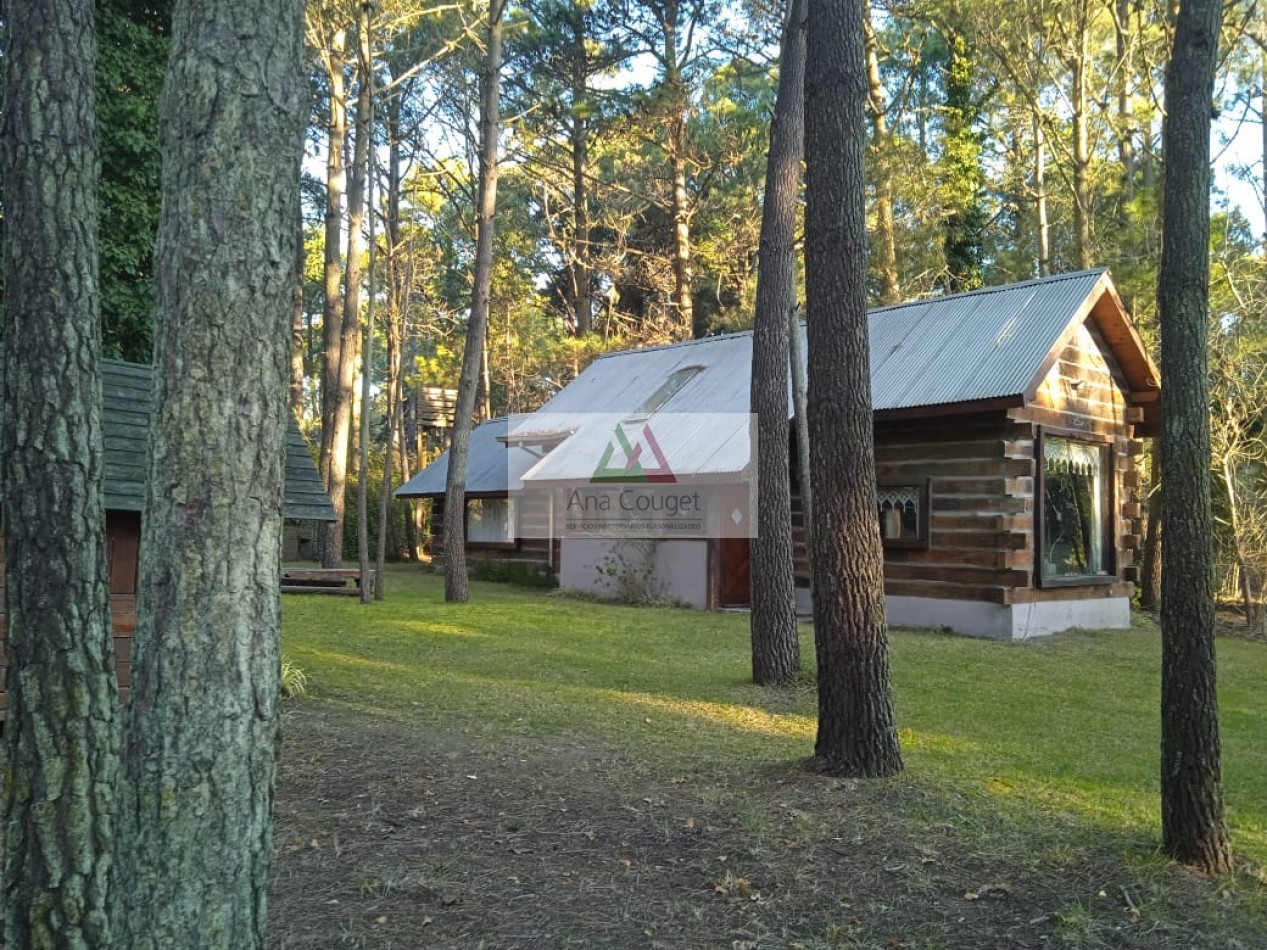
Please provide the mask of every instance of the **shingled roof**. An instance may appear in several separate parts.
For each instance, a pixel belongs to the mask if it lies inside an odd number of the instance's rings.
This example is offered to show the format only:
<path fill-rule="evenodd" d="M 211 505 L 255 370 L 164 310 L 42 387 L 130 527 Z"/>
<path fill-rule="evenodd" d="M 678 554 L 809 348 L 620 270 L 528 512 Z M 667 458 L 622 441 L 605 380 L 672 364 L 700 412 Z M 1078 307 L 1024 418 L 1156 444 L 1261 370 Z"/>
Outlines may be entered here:
<path fill-rule="evenodd" d="M 151 367 L 108 359 L 100 362 L 102 386 L 105 463 L 103 490 L 106 510 L 143 511 L 145 492 L 144 484 L 151 395 Z M 333 521 L 336 515 L 320 480 L 306 441 L 291 416 L 287 428 L 285 485 L 283 514 L 287 519 Z"/>

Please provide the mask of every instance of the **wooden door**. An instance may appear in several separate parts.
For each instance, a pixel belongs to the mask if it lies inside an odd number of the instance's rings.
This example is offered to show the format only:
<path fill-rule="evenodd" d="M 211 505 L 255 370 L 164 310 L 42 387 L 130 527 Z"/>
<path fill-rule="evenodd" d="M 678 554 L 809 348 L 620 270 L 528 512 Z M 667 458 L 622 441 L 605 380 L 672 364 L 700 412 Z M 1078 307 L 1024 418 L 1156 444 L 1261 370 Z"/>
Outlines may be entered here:
<path fill-rule="evenodd" d="M 750 542 L 748 538 L 723 538 L 720 542 L 720 560 L 719 607 L 750 606 Z"/>

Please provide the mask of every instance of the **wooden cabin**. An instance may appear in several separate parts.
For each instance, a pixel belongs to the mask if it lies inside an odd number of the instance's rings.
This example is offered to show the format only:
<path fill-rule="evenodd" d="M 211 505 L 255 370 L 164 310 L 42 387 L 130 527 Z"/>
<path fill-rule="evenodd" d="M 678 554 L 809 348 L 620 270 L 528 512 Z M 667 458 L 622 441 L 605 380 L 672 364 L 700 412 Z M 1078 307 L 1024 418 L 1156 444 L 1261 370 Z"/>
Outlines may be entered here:
<path fill-rule="evenodd" d="M 1116 628 L 1128 625 L 1140 515 L 1138 459 L 1160 423 L 1159 377 L 1106 271 L 1094 270 L 875 309 L 869 314 L 877 476 L 877 521 L 885 550 L 885 586 L 889 620 L 896 625 L 942 627 L 977 636 L 1015 640 L 1076 627 Z M 539 462 L 516 473 L 525 490 L 545 485 L 572 455 L 577 473 L 594 464 L 584 433 L 588 416 L 629 412 L 641 419 L 666 414 L 748 412 L 752 334 L 742 333 L 601 356 L 538 412 L 511 429 L 551 428 L 565 433 Z M 702 608 L 744 607 L 749 599 L 749 543 L 742 537 L 661 541 L 654 557 L 665 596 Z M 598 564 L 622 543 L 573 538 L 560 531 L 558 573 L 562 586 L 603 593 Z M 794 535 L 799 606 L 809 613 L 809 573 L 794 460 Z M 472 467 L 505 465 L 513 432 L 472 449 Z M 522 503 L 534 493 L 499 484 L 495 497 Z M 673 460 L 673 471 L 689 479 L 694 473 L 690 457 Z M 734 475 L 748 475 L 751 458 L 735 452 Z"/>
<path fill-rule="evenodd" d="M 491 419 L 473 429 L 468 456 L 464 521 L 468 565 L 487 563 L 518 566 L 531 571 L 551 574 L 557 571 L 558 542 L 548 537 L 549 511 L 540 496 L 523 497 L 520 476 L 538 461 L 541 456 L 521 447 L 509 447 L 505 441 L 509 423 L 524 420 L 526 416 Z M 444 557 L 443 520 L 449 454 L 447 450 L 395 491 L 396 498 L 432 501 L 430 522 L 433 526 L 432 556 Z"/>
<path fill-rule="evenodd" d="M 151 367 L 114 360 L 101 361 L 103 399 L 102 416 L 104 435 L 104 499 L 106 510 L 106 536 L 111 615 L 120 691 L 125 700 L 129 688 L 131 644 L 136 621 L 136 600 L 151 389 Z M 301 521 L 330 521 L 335 518 L 332 505 L 322 486 L 306 442 L 292 419 L 287 430 L 284 517 Z M 4 711 L 4 558 L 3 527 L 0 523 L 0 719 Z"/>

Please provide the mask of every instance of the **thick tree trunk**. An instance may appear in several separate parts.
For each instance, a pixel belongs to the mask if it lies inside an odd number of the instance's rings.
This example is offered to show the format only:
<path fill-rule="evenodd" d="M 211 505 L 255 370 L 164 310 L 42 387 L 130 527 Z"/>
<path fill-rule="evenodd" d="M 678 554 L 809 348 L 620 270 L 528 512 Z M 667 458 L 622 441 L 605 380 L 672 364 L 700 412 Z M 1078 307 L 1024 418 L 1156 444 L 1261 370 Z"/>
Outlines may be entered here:
<path fill-rule="evenodd" d="M 862 26 L 865 13 L 861 0 L 810 0 L 806 76 L 806 138 L 807 174 L 806 263 L 809 346 L 809 416 L 815 513 L 812 533 L 819 712 L 815 757 L 817 768 L 832 775 L 886 776 L 902 769 L 891 696 L 883 583 L 883 562 L 875 500 L 874 446 L 866 301 L 866 232 L 864 190 L 864 115 L 867 91 Z"/>
<path fill-rule="evenodd" d="M 1161 812 L 1164 850 L 1178 860 L 1210 873 L 1226 872 L 1231 862 L 1223 808 L 1215 653 L 1207 331 L 1209 278 L 1210 110 L 1222 9 L 1221 0 L 1182 0 L 1171 59 L 1166 74 L 1166 96 L 1163 241 L 1158 300 L 1161 325 L 1162 368 L 1168 382 L 1162 393 L 1162 509 L 1168 555 L 1162 566 Z"/>
<path fill-rule="evenodd" d="M 278 734 L 280 596 L 279 581 L 288 341 L 302 134 L 307 92 L 303 53 L 301 0 L 223 0 L 214 4 L 177 0 L 173 19 L 171 60 L 162 102 L 163 208 L 156 253 L 158 281 L 154 393 L 129 713 L 123 761 L 126 793 L 115 857 L 119 873 L 118 945 L 141 950 L 181 947 L 264 947 L 272 837 L 271 814 Z"/>
<path fill-rule="evenodd" d="M 751 629 L 753 681 L 761 686 L 792 683 L 801 666 L 796 612 L 791 509 L 788 409 L 789 336 L 787 332 L 787 313 L 796 309 L 795 262 L 795 232 L 804 132 L 805 0 L 790 0 L 782 42 L 778 89 L 768 156 L 758 272 L 752 359 L 752 408 L 757 417 L 758 477 L 758 516 L 756 537 L 751 540 Z"/>
<path fill-rule="evenodd" d="M 332 567 L 342 564 L 342 518 L 346 477 L 346 431 L 350 423 L 351 402 L 350 375 L 344 376 L 342 317 L 343 310 L 341 245 L 344 195 L 346 186 L 345 154 L 347 131 L 347 91 L 343 71 L 347 31 L 335 30 L 323 56 L 328 87 L 328 109 L 324 262 L 322 417 L 319 466 L 324 488 L 329 492 L 338 522 L 322 522 L 317 525 L 318 553 L 323 566 Z M 342 433 L 343 450 L 336 450 L 337 433 Z"/>
<path fill-rule="evenodd" d="M 496 203 L 500 83 L 503 0 L 490 0 L 485 67 L 481 103 L 479 193 L 476 224 L 477 232 L 472 297 L 447 473 L 444 513 L 445 573 L 445 597 L 448 602 L 467 602 L 469 593 L 465 554 L 465 487 L 471 431 L 488 322 Z"/>
<path fill-rule="evenodd" d="M 896 245 L 892 180 L 887 167 L 889 143 L 889 136 L 885 111 L 885 93 L 879 66 L 877 43 L 869 12 L 864 22 L 867 64 L 868 96 L 868 113 L 871 119 L 873 154 L 876 158 L 876 236 L 879 253 L 879 269 L 881 281 L 881 303 L 894 304 L 901 301 Z"/>
<path fill-rule="evenodd" d="M 98 264 L 98 154 L 95 128 L 93 4 L 87 0 L 14 0 L 6 5 L 3 135 L 5 318 L 0 482 L 4 487 L 6 594 L 6 779 L 4 785 L 4 937 L 9 947 L 111 947 L 112 853 L 119 725 L 107 588 L 104 531 Z"/>
<path fill-rule="evenodd" d="M 358 565 L 361 577 L 360 598 L 363 605 L 371 602 L 370 565 L 370 544 L 368 528 L 369 496 L 369 435 L 372 412 L 372 392 L 374 321 L 375 224 L 373 190 L 375 178 L 373 153 L 370 148 L 374 127 L 374 103 L 370 11 L 370 3 L 363 3 L 359 12 L 358 35 L 360 88 L 358 97 L 356 154 L 358 161 L 354 173 L 359 182 L 354 190 L 351 232 L 349 240 L 348 292 L 345 302 L 345 329 L 350 310 L 355 318 L 360 296 L 360 236 L 362 219 L 368 216 L 369 240 L 368 291 L 363 328 L 357 481 L 358 493 Z M 358 237 L 354 250 L 352 236 Z"/>

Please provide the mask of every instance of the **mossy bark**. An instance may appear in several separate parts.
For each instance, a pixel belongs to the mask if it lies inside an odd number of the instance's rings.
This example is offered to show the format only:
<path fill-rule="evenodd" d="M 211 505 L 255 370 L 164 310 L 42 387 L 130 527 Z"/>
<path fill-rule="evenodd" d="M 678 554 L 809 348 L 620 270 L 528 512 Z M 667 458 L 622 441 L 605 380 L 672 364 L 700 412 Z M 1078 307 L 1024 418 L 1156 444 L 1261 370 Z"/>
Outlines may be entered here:
<path fill-rule="evenodd" d="M 164 202 L 157 247 L 158 299 L 154 393 L 131 699 L 124 748 L 125 794 L 116 859 L 119 869 L 119 944 L 134 948 L 263 946 L 271 842 L 271 812 L 278 736 L 279 574 L 290 301 L 304 104 L 302 0 L 190 2 L 175 6 L 172 55 L 163 101 Z"/>
<path fill-rule="evenodd" d="M 3 128 L 5 314 L 3 445 L 0 473 L 4 494 L 7 638 L 4 911 L 6 947 L 110 947 L 111 849 L 118 743 L 118 702 L 108 602 L 104 529 L 97 226 L 98 155 L 94 119 L 94 7 L 90 0 L 16 0 L 5 7 L 5 102 Z"/>

